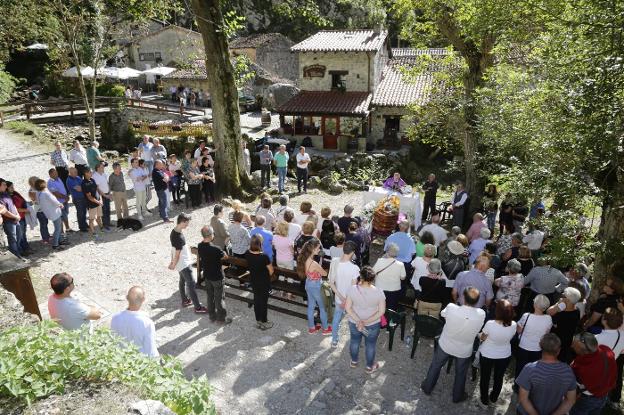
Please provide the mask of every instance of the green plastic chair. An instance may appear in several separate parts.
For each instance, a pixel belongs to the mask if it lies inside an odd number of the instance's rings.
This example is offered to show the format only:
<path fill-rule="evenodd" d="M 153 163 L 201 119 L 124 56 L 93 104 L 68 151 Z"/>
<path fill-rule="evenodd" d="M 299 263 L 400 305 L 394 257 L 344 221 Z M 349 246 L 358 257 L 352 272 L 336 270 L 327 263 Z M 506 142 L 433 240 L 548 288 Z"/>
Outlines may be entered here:
<path fill-rule="evenodd" d="M 386 329 L 389 333 L 389 351 L 392 351 L 393 343 L 395 332 L 397 327 L 401 327 L 401 332 L 400 336 L 402 341 L 404 340 L 405 325 L 406 319 L 406 312 L 398 312 L 391 309 L 386 309 L 385 315 L 388 322 Z"/>
<path fill-rule="evenodd" d="M 420 315 L 416 314 L 414 317 L 414 328 L 413 341 L 411 353 L 411 358 L 413 359 L 420 337 L 422 337 L 435 340 L 442 332 L 444 322 L 439 319 L 426 315 Z"/>

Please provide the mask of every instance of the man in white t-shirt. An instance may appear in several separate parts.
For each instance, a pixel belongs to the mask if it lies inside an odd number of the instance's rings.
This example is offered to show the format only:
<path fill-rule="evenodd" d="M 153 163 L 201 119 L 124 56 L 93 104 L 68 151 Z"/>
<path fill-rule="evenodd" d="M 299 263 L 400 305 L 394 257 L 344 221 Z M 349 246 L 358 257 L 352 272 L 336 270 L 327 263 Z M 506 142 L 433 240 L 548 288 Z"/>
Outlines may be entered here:
<path fill-rule="evenodd" d="M 151 216 L 151 213 L 147 209 L 147 185 L 149 184 L 150 176 L 146 169 L 139 167 L 139 159 L 133 158 L 131 162 L 132 169 L 128 172 L 133 183 L 133 187 L 135 194 L 135 202 L 138 220 L 144 220 L 144 216 Z"/>
<path fill-rule="evenodd" d="M 298 153 L 296 157 L 297 164 L 296 175 L 297 173 L 297 178 L 298 192 L 301 193 L 303 187 L 303 192 L 307 194 L 308 170 L 308 166 L 311 161 L 309 154 L 305 152 L 305 147 L 301 146 Z"/>
<path fill-rule="evenodd" d="M 79 329 L 84 325 L 89 325 L 91 320 L 97 320 L 101 318 L 102 313 L 94 307 L 89 307 L 70 296 L 75 287 L 73 277 L 66 273 L 57 273 L 50 280 L 51 288 L 55 292 L 48 297 L 48 307 L 50 318 L 67 330 L 74 330 Z"/>
<path fill-rule="evenodd" d="M 294 243 L 297 238 L 301 233 L 302 229 L 301 225 L 297 224 L 294 220 L 295 215 L 293 210 L 292 209 L 284 211 L 284 221 L 289 224 L 288 231 L 288 238 Z"/>
<path fill-rule="evenodd" d="M 436 212 L 431 219 L 432 223 L 426 225 L 422 227 L 419 233 L 420 238 L 426 232 L 430 232 L 434 236 L 435 246 L 438 247 L 448 238 L 448 234 L 446 230 L 439 225 L 440 219 L 440 215 Z"/>
<path fill-rule="evenodd" d="M 145 162 L 145 165 L 150 173 L 153 169 L 154 165 L 153 152 L 152 154 L 153 144 L 149 141 L 149 137 L 146 135 L 144 135 L 142 141 L 138 146 L 139 157 Z"/>
<path fill-rule="evenodd" d="M 110 208 L 112 197 L 108 180 L 108 176 L 105 172 L 105 168 L 104 163 L 100 162 L 96 166 L 95 170 L 92 174 L 92 178 L 97 186 L 97 190 L 101 197 L 102 203 L 102 214 L 103 232 L 110 232 L 110 226 L 111 208 Z"/>
<path fill-rule="evenodd" d="M 347 241 L 343 247 L 343 255 L 339 258 L 332 259 L 329 272 L 329 282 L 331 287 L 335 294 L 335 301 L 336 305 L 332 321 L 332 347 L 337 347 L 339 336 L 340 323 L 345 313 L 346 296 L 348 291 L 351 286 L 356 284 L 360 271 L 359 267 L 352 262 L 353 257 L 357 248 L 356 244 L 352 241 Z"/>
<path fill-rule="evenodd" d="M 206 142 L 204 141 L 200 141 L 197 150 L 196 148 L 192 157 L 199 161 L 197 162 L 201 162 L 202 155 L 203 151 L 206 147 Z"/>
<path fill-rule="evenodd" d="M 466 399 L 465 382 L 477 333 L 481 330 L 485 319 L 485 312 L 481 309 L 475 307 L 479 300 L 480 294 L 478 289 L 471 286 L 464 288 L 462 293 L 464 301 L 461 306 L 451 303 L 441 312 L 441 316 L 445 318 L 446 322 L 434 353 L 433 358 L 426 377 L 420 387 L 426 395 L 431 395 L 436 384 L 441 370 L 451 356 L 455 358 L 455 376 L 453 388 L 453 402 L 457 403 Z"/>
<path fill-rule="evenodd" d="M 204 314 L 208 313 L 207 308 L 201 305 L 195 289 L 195 281 L 193 275 L 193 261 L 190 250 L 183 234 L 183 230 L 187 228 L 191 219 L 191 215 L 184 213 L 180 213 L 177 218 L 176 227 L 171 231 L 170 240 L 172 247 L 172 259 L 167 269 L 178 271 L 179 275 L 179 288 L 182 299 L 182 307 L 187 307 L 193 304 L 197 314 Z"/>
<path fill-rule="evenodd" d="M 138 347 L 140 352 L 152 358 L 158 358 L 159 356 L 155 340 L 155 326 L 152 320 L 144 313 L 140 311 L 141 307 L 145 300 L 145 293 L 142 287 L 136 286 L 132 286 L 128 292 L 126 298 L 128 302 L 128 308 L 125 310 L 113 315 L 111 322 L 111 330 L 129 343 L 132 343 Z"/>

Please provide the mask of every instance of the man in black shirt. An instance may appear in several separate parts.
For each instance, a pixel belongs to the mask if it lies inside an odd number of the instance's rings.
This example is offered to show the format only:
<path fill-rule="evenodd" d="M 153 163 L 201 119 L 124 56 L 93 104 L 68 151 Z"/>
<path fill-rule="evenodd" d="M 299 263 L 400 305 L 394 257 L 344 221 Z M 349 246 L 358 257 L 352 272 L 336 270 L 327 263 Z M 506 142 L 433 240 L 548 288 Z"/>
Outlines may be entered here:
<path fill-rule="evenodd" d="M 436 209 L 436 194 L 438 189 L 438 185 L 435 174 L 429 174 L 428 179 L 422 186 L 422 190 L 425 192 L 423 204 L 422 221 L 425 222 L 428 217 L 430 211 L 432 216 Z"/>
<path fill-rule="evenodd" d="M 165 173 L 165 165 L 160 159 L 154 163 L 154 168 L 152 172 L 152 179 L 154 187 L 158 197 L 158 204 L 160 215 L 164 223 L 170 223 L 171 221 L 168 217 L 168 210 L 169 204 L 167 192 L 169 177 Z"/>
<path fill-rule="evenodd" d="M 221 260 L 227 257 L 222 249 L 212 244 L 214 232 L 211 226 L 204 226 L 201 230 L 203 240 L 198 245 L 198 255 L 207 293 L 207 307 L 210 320 L 219 324 L 228 324 L 232 322 L 232 319 L 226 316 L 223 274 Z"/>
<path fill-rule="evenodd" d="M 346 235 L 349 231 L 349 227 L 350 223 L 354 222 L 359 225 L 357 220 L 351 216 L 354 210 L 353 206 L 347 205 L 344 208 L 344 216 L 338 219 L 338 225 L 341 232 Z"/>
<path fill-rule="evenodd" d="M 88 213 L 89 232 L 92 236 L 96 237 L 94 222 L 98 223 L 99 229 L 103 228 L 102 215 L 102 203 L 97 189 L 97 185 L 92 178 L 92 170 L 87 168 L 83 172 L 84 179 L 81 185 L 81 189 L 85 196 Z"/>

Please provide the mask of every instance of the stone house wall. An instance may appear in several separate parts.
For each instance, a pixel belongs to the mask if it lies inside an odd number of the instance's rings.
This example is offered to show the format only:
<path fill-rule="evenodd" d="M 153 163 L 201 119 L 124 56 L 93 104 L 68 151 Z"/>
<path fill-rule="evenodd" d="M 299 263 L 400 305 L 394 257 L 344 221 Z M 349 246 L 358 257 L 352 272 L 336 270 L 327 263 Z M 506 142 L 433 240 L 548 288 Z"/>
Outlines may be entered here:
<path fill-rule="evenodd" d="M 161 63 L 166 66 L 171 66 L 172 62 L 178 64 L 191 62 L 198 59 L 202 59 L 205 56 L 201 34 L 182 28 L 174 26 L 169 26 L 168 28 L 161 30 L 136 41 L 129 46 L 129 51 L 130 65 L 139 70 L 143 70 L 147 69 L 147 65 L 154 67 Z M 160 53 L 160 61 L 154 57 L 153 60 L 140 60 L 140 54 L 148 54 L 150 53 Z"/>
<path fill-rule="evenodd" d="M 401 117 L 399 125 L 399 138 L 407 133 L 408 128 L 412 122 L 409 117 L 410 113 L 409 109 L 405 107 L 374 107 L 371 113 L 371 127 L 368 141 L 375 142 L 384 138 L 384 133 L 386 118 L 389 116 L 397 116 Z"/>
<path fill-rule="evenodd" d="M 279 37 L 259 46 L 255 51 L 255 62 L 261 67 L 281 78 L 295 81 L 298 77 L 299 58 L 297 54 L 290 51 L 293 42 L 286 38 Z"/>
<path fill-rule="evenodd" d="M 369 74 L 368 74 L 370 58 L 365 52 L 299 52 L 299 62 L 298 85 L 301 90 L 314 91 L 327 91 L 331 90 L 332 82 L 332 77 L 329 72 L 332 71 L 348 71 L 344 78 L 346 82 L 346 90 L 364 92 L 369 90 Z M 320 65 L 325 66 L 325 72 L 323 77 L 303 77 L 304 68 L 312 65 Z M 372 78 L 370 84 L 370 92 L 374 83 Z"/>

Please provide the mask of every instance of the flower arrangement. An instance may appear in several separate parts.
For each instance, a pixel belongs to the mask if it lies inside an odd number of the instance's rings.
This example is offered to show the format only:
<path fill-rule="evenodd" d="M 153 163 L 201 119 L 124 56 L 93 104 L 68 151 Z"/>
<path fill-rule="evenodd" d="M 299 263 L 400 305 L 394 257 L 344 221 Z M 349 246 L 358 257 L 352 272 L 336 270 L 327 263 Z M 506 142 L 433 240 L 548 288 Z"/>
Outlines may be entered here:
<path fill-rule="evenodd" d="M 379 201 L 376 208 L 376 211 L 387 214 L 392 215 L 398 215 L 400 206 L 400 201 L 399 197 L 395 195 L 391 195 L 384 198 Z"/>

